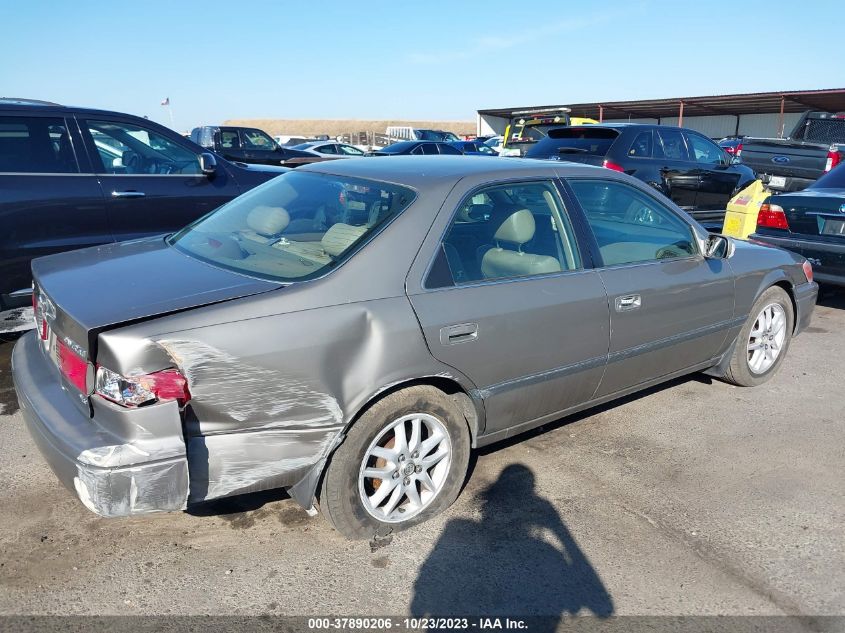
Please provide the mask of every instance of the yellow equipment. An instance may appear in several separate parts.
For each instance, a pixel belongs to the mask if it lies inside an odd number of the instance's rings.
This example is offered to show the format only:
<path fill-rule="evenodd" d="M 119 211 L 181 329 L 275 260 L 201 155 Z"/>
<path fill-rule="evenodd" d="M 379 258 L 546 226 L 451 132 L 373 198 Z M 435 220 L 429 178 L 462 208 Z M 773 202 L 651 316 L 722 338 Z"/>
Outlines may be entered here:
<path fill-rule="evenodd" d="M 734 196 L 728 204 L 722 232 L 727 235 L 741 239 L 745 239 L 756 230 L 758 212 L 764 201 L 771 195 L 771 191 L 765 188 L 762 181 L 758 179 Z"/>

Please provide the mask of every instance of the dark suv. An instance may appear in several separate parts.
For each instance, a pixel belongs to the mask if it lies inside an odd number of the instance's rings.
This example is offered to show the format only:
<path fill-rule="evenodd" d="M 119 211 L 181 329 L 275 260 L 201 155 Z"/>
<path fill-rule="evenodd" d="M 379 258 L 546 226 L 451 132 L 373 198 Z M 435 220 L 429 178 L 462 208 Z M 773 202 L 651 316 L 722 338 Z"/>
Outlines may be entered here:
<path fill-rule="evenodd" d="M 550 129 L 546 136 L 527 151 L 526 157 L 570 161 L 596 165 L 627 173 L 644 181 L 671 199 L 708 229 L 721 231 L 726 207 L 732 197 L 756 178 L 754 171 L 730 156 L 712 140 L 695 131 L 678 127 L 642 124 L 601 124 Z"/>
<path fill-rule="evenodd" d="M 282 167 L 241 166 L 229 163 L 165 127 L 139 117 L 107 111 L 66 107 L 51 103 L 17 99 L 0 99 L 0 333 L 28 327 L 29 320 L 21 315 L 20 308 L 30 305 L 30 261 L 35 257 L 83 247 L 171 232 L 184 226 L 249 189 L 287 170 Z M 144 271 L 138 270 L 136 278 L 103 278 L 103 284 L 127 285 L 155 282 L 143 279 Z"/>
<path fill-rule="evenodd" d="M 203 126 L 192 129 L 191 140 L 201 146 L 217 153 L 228 160 L 253 164 L 280 165 L 293 168 L 299 165 L 331 159 L 332 157 L 322 157 L 306 152 L 278 145 L 266 132 L 257 128 L 226 126 Z"/>

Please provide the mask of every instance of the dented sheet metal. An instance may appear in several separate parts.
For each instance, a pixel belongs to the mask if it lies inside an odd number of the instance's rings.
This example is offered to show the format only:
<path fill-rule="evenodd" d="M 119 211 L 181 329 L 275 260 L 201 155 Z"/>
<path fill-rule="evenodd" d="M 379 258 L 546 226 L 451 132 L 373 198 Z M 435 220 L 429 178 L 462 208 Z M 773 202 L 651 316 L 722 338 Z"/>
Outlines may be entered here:
<path fill-rule="evenodd" d="M 182 458 L 163 462 L 149 463 L 131 467 L 103 469 L 87 467 L 83 464 L 77 464 L 78 473 L 73 480 L 73 487 L 83 504 L 90 510 L 101 516 L 108 517 L 127 516 L 185 509 L 187 500 L 188 476 L 187 460 Z"/>
<path fill-rule="evenodd" d="M 214 415 L 222 415 L 243 423 L 256 419 L 283 420 L 286 426 L 297 425 L 308 428 L 337 427 L 344 417 L 336 399 L 329 394 L 317 391 L 283 370 L 259 366 L 241 361 L 229 353 L 198 341 L 162 339 L 157 342 L 166 350 L 188 380 L 192 395 L 193 406 L 199 411 L 209 410 Z"/>
<path fill-rule="evenodd" d="M 76 492 L 86 507 L 102 516 L 115 517 L 186 508 L 188 493 L 188 471 L 178 406 L 173 401 L 133 410 L 118 407 L 99 398 L 90 399 L 97 415 L 92 419 L 78 409 L 55 378 L 55 368 L 42 351 L 33 331 L 20 339 L 13 352 L 12 360 L 15 385 L 22 414 L 30 434 L 51 468 L 66 487 Z"/>
<path fill-rule="evenodd" d="M 223 350 L 196 340 L 161 339 L 157 343 L 164 348 L 187 379 L 192 396 L 187 425 L 190 435 L 187 448 L 191 481 L 189 502 L 194 502 L 276 487 L 288 487 L 302 479 L 312 467 L 326 457 L 343 428 L 343 413 L 335 397 L 310 387 L 287 371 L 248 363 Z M 235 432 L 224 432 L 232 430 L 232 421 L 237 423 Z"/>

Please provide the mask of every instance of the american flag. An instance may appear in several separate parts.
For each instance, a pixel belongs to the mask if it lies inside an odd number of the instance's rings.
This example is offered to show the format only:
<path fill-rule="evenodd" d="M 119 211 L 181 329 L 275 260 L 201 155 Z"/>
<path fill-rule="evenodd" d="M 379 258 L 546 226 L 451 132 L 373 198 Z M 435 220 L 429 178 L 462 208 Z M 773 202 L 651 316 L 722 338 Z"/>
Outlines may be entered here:
<path fill-rule="evenodd" d="M 159 103 L 162 106 L 169 106 L 170 104 L 169 96 Z"/>

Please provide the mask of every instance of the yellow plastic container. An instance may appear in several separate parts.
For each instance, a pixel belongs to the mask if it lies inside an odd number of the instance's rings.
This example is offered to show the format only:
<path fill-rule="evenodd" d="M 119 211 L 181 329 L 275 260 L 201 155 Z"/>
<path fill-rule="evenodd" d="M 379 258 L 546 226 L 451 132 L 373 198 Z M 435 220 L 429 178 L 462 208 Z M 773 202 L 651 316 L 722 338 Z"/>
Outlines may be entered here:
<path fill-rule="evenodd" d="M 757 218 L 761 205 L 772 193 L 764 187 L 761 180 L 755 180 L 753 183 L 738 193 L 728 204 L 722 232 L 726 235 L 738 238 L 745 239 L 756 230 Z"/>

